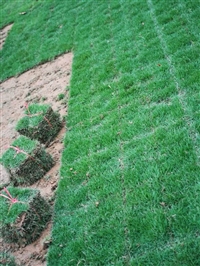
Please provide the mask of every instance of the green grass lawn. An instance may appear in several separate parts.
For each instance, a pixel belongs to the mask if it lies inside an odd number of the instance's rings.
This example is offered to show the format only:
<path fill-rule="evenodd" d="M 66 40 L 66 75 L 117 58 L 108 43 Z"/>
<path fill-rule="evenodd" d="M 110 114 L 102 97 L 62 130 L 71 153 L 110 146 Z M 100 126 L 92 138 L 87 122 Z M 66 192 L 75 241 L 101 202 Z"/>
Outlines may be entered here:
<path fill-rule="evenodd" d="M 1 78 L 3 79 L 19 73 L 68 50 L 72 50 L 74 54 L 73 70 L 70 88 L 69 114 L 67 120 L 67 131 L 65 139 L 65 148 L 62 155 L 61 177 L 56 195 L 52 236 L 53 241 L 48 254 L 48 266 L 83 265 L 195 265 L 200 265 L 200 109 L 200 41 L 199 31 L 200 25 L 200 4 L 198 0 L 183 1 L 133 0 L 89 1 L 61 1 L 57 0 L 41 1 L 1 1 L 2 12 L 0 26 L 15 22 L 1 53 Z M 18 14 L 27 11 L 24 16 Z"/>

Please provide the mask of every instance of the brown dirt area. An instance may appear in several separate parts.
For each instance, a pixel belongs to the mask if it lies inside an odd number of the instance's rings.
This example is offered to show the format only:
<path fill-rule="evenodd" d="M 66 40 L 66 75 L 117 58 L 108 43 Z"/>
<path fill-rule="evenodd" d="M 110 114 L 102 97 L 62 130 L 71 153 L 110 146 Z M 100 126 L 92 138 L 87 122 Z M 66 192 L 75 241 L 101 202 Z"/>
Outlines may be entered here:
<path fill-rule="evenodd" d="M 1 135 L 0 152 L 0 157 L 5 151 L 7 146 L 11 144 L 19 135 L 15 128 L 18 120 L 24 116 L 24 103 L 47 103 L 51 105 L 54 111 L 58 111 L 62 118 L 67 115 L 67 105 L 69 94 L 68 88 L 66 89 L 69 85 L 71 74 L 71 68 L 73 56 L 72 53 L 67 53 L 56 58 L 52 61 L 38 66 L 22 74 L 17 77 L 13 77 L 1 83 L 0 84 L 0 131 Z M 14 255 L 17 265 L 36 266 L 42 266 L 46 265 L 45 258 L 51 239 L 51 226 L 52 222 L 50 221 L 46 230 L 44 230 L 40 238 L 33 243 L 25 247 L 18 247 L 15 245 L 8 245 L 0 238 L 0 252 L 7 251 Z M 44 198 L 53 205 L 54 195 L 59 177 L 60 160 L 63 147 L 63 141 L 66 130 L 66 126 L 63 120 L 63 127 L 57 136 L 49 145 L 46 149 L 52 156 L 56 162 L 55 166 L 40 180 L 30 187 L 39 189 Z M 0 164 L 0 187 L 7 186 L 10 182 L 9 176 L 5 169 Z M 58 94 L 64 94 L 64 99 L 58 100 Z"/>

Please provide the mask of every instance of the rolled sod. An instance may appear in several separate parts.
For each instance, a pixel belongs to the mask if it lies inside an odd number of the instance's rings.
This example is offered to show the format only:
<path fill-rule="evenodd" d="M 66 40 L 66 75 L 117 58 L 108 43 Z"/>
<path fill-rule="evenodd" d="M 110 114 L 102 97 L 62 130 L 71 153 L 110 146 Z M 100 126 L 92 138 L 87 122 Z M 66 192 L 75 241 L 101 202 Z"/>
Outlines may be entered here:
<path fill-rule="evenodd" d="M 62 122 L 61 122 L 59 113 L 53 111 L 50 105 L 32 104 L 30 104 L 26 109 L 25 114 L 27 115 L 23 117 L 23 118 L 19 120 L 16 126 L 16 130 L 21 134 L 26 136 L 32 139 L 36 139 L 40 141 L 41 143 L 45 144 L 51 142 L 55 137 L 58 133 L 62 126 Z"/>
<path fill-rule="evenodd" d="M 5 190 L 1 191 L 0 202 L 0 230 L 1 236 L 5 242 L 12 243 L 18 243 L 21 247 L 31 243 L 37 239 L 45 228 L 47 224 L 51 217 L 51 210 L 50 206 L 41 196 L 39 190 L 32 189 L 26 188 L 13 187 L 9 187 L 7 190 L 11 196 L 13 200 L 10 200 L 8 195 Z M 3 196 L 7 196 L 7 198 Z"/>
<path fill-rule="evenodd" d="M 21 136 L 13 142 L 8 149 L 3 155 L 0 162 L 3 164 L 10 174 L 11 181 L 13 181 L 14 185 L 18 185 L 23 184 L 30 185 L 34 183 L 38 180 L 42 178 L 46 172 L 50 170 L 54 164 L 54 162 L 50 154 L 48 154 L 38 141 L 30 139 L 24 136 Z"/>

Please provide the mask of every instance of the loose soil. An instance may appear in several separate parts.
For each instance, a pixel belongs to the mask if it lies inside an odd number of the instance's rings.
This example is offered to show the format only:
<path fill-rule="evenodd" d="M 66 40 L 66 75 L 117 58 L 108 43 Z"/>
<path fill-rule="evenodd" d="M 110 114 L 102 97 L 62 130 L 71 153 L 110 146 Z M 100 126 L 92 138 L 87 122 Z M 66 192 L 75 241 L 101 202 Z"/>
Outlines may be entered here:
<path fill-rule="evenodd" d="M 63 127 L 55 139 L 45 148 L 52 156 L 56 162 L 55 166 L 40 180 L 31 186 L 30 187 L 39 189 L 43 197 L 52 205 L 54 201 L 54 195 L 59 177 L 60 160 L 63 147 L 63 141 L 66 130 L 64 119 L 67 114 L 67 104 L 69 95 L 69 91 L 68 91 L 71 73 L 71 68 L 73 56 L 72 53 L 66 53 L 50 62 L 40 65 L 24 73 L 17 77 L 13 77 L 1 83 L 0 84 L 0 130 L 1 134 L 0 153 L 1 157 L 7 148 L 19 135 L 15 128 L 18 120 L 24 116 L 24 106 L 25 102 L 32 103 L 46 103 L 51 105 L 54 111 L 58 111 L 63 119 Z M 39 239 L 33 243 L 25 247 L 18 247 L 15 245 L 9 245 L 5 243 L 0 238 L 0 251 L 8 251 L 15 256 L 16 261 L 19 265 L 34 266 L 46 266 L 45 259 L 48 247 L 51 243 L 51 227 L 52 221 L 50 221 L 46 230 L 44 231 Z M 2 165 L 0 165 L 0 187 L 7 186 L 10 182 L 9 175 Z"/>

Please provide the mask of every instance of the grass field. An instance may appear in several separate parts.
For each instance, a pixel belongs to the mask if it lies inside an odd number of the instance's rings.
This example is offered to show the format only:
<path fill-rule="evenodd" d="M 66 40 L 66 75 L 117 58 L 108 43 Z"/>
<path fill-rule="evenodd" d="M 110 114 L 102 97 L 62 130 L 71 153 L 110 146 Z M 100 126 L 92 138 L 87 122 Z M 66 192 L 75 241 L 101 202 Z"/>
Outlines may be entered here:
<path fill-rule="evenodd" d="M 1 15 L 0 26 L 15 22 L 11 32 L 1 53 L 1 79 L 17 74 L 68 50 L 72 50 L 74 54 L 73 70 L 70 88 L 69 114 L 67 120 L 68 130 L 65 139 L 65 147 L 62 156 L 61 176 L 56 196 L 52 237 L 53 241 L 48 254 L 48 266 L 87 265 L 200 265 L 200 259 L 200 109 L 200 39 L 199 30 L 200 2 L 196 0 L 187 1 L 179 0 L 115 1 L 55 1 L 1 1 Z M 25 15 L 18 14 L 27 11 Z"/>

